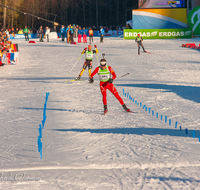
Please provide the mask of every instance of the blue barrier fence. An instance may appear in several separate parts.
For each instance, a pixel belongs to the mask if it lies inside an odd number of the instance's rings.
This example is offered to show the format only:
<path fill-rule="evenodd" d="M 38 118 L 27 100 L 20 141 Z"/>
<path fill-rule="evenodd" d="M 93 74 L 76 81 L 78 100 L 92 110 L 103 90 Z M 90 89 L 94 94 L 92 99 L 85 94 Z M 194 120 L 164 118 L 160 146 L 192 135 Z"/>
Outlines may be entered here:
<path fill-rule="evenodd" d="M 15 36 L 11 35 L 10 34 L 10 39 L 25 39 L 25 35 L 23 34 L 15 34 Z M 28 34 L 29 38 L 30 39 L 35 38 L 39 38 L 39 34 Z"/>
<path fill-rule="evenodd" d="M 140 107 L 146 111 L 147 111 L 154 116 L 154 110 L 152 110 L 149 106 L 149 110 L 146 105 L 143 105 L 143 108 L 142 106 L 142 102 L 138 103 L 137 100 L 135 100 L 131 95 L 130 96 L 128 91 L 126 94 L 124 88 L 123 90 L 123 95 L 133 102 L 135 102 L 136 105 L 140 105 Z M 170 127 L 172 125 L 172 121 L 170 118 L 169 121 L 167 115 L 166 117 L 165 115 L 164 119 L 165 123 L 169 122 L 168 123 Z M 195 130 L 193 130 L 192 133 L 192 137 L 195 138 Z M 175 123 L 175 127 L 176 129 L 178 125 L 178 121 L 176 121 Z M 185 134 L 188 134 L 188 130 L 189 131 L 186 127 L 185 129 Z M 161 121 L 163 121 L 163 116 L 161 113 L 160 116 Z M 159 113 L 156 113 L 156 118 L 160 118 L 158 117 L 159 115 Z M 179 128 L 180 126 L 180 131 L 182 131 L 182 127 L 180 125 Z M 200 141 L 200 136 L 198 137 L 199 139 L 199 143 Z"/>

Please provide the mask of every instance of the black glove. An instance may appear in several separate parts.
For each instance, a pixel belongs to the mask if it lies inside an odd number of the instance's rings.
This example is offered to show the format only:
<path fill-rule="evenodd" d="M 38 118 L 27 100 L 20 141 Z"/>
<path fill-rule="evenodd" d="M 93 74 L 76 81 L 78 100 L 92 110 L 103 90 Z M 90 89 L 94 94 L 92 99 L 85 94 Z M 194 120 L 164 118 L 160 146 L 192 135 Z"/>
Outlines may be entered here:
<path fill-rule="evenodd" d="M 109 80 L 109 84 L 113 83 L 113 79 L 112 78 Z"/>
<path fill-rule="evenodd" d="M 90 78 L 89 81 L 91 83 L 93 83 L 94 82 L 93 78 Z"/>

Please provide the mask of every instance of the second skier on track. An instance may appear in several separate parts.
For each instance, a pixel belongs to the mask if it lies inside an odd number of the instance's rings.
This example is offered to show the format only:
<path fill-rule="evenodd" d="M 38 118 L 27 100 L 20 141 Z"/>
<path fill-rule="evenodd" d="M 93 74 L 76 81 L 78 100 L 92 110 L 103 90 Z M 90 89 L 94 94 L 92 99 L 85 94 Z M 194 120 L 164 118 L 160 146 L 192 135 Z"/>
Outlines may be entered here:
<path fill-rule="evenodd" d="M 76 80 L 80 80 L 81 77 L 87 67 L 88 67 L 89 78 L 90 80 L 91 71 L 92 67 L 92 63 L 93 55 L 94 53 L 98 53 L 98 50 L 96 45 L 93 46 L 95 46 L 95 50 L 92 50 L 92 45 L 88 45 L 88 50 L 86 47 L 81 53 L 81 54 L 85 54 L 85 61 L 83 65 L 83 67 L 79 75 L 76 79 Z"/>
<path fill-rule="evenodd" d="M 143 43 L 142 44 L 143 39 L 138 32 L 138 35 L 136 39 L 135 38 L 135 42 L 137 42 L 138 50 L 138 55 L 140 55 L 140 45 L 142 47 L 144 52 L 147 53 L 144 48 Z"/>

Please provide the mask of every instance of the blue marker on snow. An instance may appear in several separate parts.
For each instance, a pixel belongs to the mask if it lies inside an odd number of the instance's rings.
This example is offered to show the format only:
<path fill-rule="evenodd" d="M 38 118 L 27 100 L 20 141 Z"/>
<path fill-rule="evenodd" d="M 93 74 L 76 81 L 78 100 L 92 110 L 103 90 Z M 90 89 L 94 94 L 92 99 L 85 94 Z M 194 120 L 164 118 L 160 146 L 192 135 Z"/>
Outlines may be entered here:
<path fill-rule="evenodd" d="M 162 122 L 163 115 L 161 115 L 161 120 Z"/>
<path fill-rule="evenodd" d="M 167 116 L 165 116 L 165 123 L 167 123 Z"/>
<path fill-rule="evenodd" d="M 151 108 L 149 108 L 149 113 L 151 113 Z"/>
<path fill-rule="evenodd" d="M 42 127 L 40 123 L 39 126 L 39 137 L 42 138 Z"/>
<path fill-rule="evenodd" d="M 171 126 L 171 119 L 169 119 L 169 126 Z"/>
<path fill-rule="evenodd" d="M 154 116 L 154 110 L 152 110 L 152 116 Z"/>
<path fill-rule="evenodd" d="M 156 118 L 158 118 L 158 113 L 156 113 Z"/>
<path fill-rule="evenodd" d="M 140 107 L 142 107 L 142 102 L 140 102 Z"/>
<path fill-rule="evenodd" d="M 48 93 L 50 92 L 46 93 L 46 101 L 48 101 L 48 97 L 50 93 Z"/>
<path fill-rule="evenodd" d="M 195 138 L 195 131 L 193 131 L 193 138 Z"/>
<path fill-rule="evenodd" d="M 178 122 L 176 120 L 175 124 L 175 128 L 177 128 L 177 126 Z"/>
<path fill-rule="evenodd" d="M 124 87 L 123 90 L 123 96 L 125 92 L 124 91 Z"/>
<path fill-rule="evenodd" d="M 188 134 L 188 129 L 186 127 L 185 132 L 185 134 Z"/>
<path fill-rule="evenodd" d="M 40 159 L 42 159 L 42 145 L 43 143 L 41 141 L 40 148 Z"/>

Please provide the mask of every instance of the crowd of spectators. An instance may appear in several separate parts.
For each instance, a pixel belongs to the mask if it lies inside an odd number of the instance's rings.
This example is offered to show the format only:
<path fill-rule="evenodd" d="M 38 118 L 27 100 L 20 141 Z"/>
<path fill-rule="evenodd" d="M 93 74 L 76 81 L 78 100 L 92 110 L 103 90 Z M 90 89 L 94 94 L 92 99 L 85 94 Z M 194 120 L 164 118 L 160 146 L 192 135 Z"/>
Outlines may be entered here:
<path fill-rule="evenodd" d="M 9 39 L 7 31 L 1 30 L 0 35 L 0 66 L 2 66 L 2 59 L 3 55 L 6 55 L 6 53 L 13 52 L 15 51 L 11 48 L 12 43 L 13 42 L 9 41 Z"/>
<path fill-rule="evenodd" d="M 93 31 L 100 31 L 101 27 L 102 26 L 82 27 L 78 25 L 72 24 L 74 25 L 69 24 L 68 26 L 64 26 L 65 29 L 67 34 L 67 30 L 72 28 L 73 29 L 74 37 L 75 39 L 78 35 L 78 30 L 81 30 L 82 32 L 83 33 L 89 31 L 89 30 L 91 27 Z M 33 28 L 35 29 L 28 28 L 25 26 L 26 27 L 22 29 L 23 28 L 14 28 L 6 29 L 6 34 L 8 35 L 12 35 L 14 36 L 16 34 L 23 34 L 27 33 L 26 31 L 25 33 L 25 29 L 27 29 L 29 34 L 35 34 L 39 32 L 39 29 Z M 105 26 L 103 27 L 106 34 L 109 30 L 122 30 L 127 27 L 121 26 L 116 26 L 114 25 L 109 27 Z M 60 32 L 60 29 L 62 28 L 57 27 L 56 32 Z M 44 35 L 46 31 L 46 28 L 45 27 L 43 33 Z M 2 32 L 5 30 L 1 29 L 1 33 Z M 51 31 L 54 29 L 50 29 Z"/>
<path fill-rule="evenodd" d="M 125 26 L 119 26 L 119 27 L 114 25 L 109 27 L 105 26 L 105 27 L 102 26 L 82 27 L 78 25 L 72 24 L 74 25 L 70 24 L 67 26 L 62 25 L 61 28 L 58 28 L 56 29 L 58 33 L 61 33 L 61 38 L 63 42 L 66 37 L 67 43 L 74 42 L 74 38 L 77 38 L 79 34 L 80 35 L 82 36 L 86 34 L 88 37 L 89 33 L 89 31 L 91 28 L 94 32 L 97 31 L 99 32 L 102 37 L 102 30 L 106 33 L 108 33 L 109 30 L 122 30 L 126 28 Z"/>

